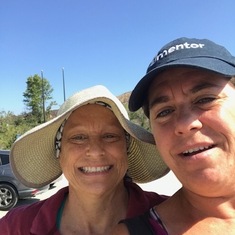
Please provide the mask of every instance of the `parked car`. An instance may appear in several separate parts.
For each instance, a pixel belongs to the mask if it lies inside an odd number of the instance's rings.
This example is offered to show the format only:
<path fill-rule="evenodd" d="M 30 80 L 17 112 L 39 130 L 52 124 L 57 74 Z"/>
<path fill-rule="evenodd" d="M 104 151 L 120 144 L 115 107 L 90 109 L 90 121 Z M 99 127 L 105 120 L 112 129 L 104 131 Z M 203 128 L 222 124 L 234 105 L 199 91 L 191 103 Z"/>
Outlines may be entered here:
<path fill-rule="evenodd" d="M 9 161 L 9 157 L 10 151 L 8 150 L 0 150 L 0 210 L 2 210 L 6 211 L 15 206 L 19 199 L 25 199 L 23 198 L 33 197 L 40 193 L 44 192 L 49 189 L 49 185 L 40 189 L 30 188 L 22 184 L 14 175 L 11 168 Z"/>

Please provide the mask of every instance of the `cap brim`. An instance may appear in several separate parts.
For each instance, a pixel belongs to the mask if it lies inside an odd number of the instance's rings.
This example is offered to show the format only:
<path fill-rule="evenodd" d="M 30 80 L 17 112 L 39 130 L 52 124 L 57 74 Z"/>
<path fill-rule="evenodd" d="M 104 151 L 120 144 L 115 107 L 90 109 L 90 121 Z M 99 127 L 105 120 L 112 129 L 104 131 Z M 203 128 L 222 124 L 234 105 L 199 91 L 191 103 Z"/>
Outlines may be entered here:
<path fill-rule="evenodd" d="M 235 76 L 235 69 L 234 65 L 232 65 L 222 60 L 217 59 L 213 58 L 203 57 L 196 57 L 194 58 L 189 58 L 172 61 L 161 66 L 159 66 L 147 73 L 138 83 L 133 90 L 129 99 L 129 110 L 131 111 L 135 111 L 139 109 L 139 108 L 143 106 L 144 101 L 147 97 L 148 90 L 153 80 L 158 74 L 160 72 L 166 69 L 174 67 L 191 67 L 203 69 L 214 72 L 218 73 L 226 77 L 230 77 Z"/>

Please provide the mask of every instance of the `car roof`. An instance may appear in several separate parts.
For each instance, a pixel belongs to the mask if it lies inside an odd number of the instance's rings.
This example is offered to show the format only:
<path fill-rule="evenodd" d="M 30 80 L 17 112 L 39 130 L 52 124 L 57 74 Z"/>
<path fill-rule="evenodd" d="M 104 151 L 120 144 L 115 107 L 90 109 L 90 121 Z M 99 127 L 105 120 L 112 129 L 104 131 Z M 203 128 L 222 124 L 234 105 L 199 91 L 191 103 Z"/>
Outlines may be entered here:
<path fill-rule="evenodd" d="M 9 154 L 10 152 L 10 150 L 0 150 L 0 154 Z"/>

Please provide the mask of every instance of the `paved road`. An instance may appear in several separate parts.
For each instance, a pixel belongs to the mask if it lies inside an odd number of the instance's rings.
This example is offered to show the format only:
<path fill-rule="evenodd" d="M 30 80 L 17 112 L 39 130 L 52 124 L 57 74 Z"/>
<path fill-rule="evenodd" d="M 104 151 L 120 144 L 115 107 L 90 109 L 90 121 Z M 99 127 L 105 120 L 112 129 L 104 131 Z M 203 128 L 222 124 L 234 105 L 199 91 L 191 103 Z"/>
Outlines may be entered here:
<path fill-rule="evenodd" d="M 30 204 L 35 202 L 41 200 L 45 199 L 49 197 L 55 193 L 61 188 L 67 185 L 67 182 L 65 178 L 63 176 L 62 179 L 60 181 L 56 182 L 54 186 L 50 189 L 47 191 L 32 198 L 20 200 L 19 201 L 16 205 L 15 207 L 26 204 Z M 0 211 L 0 218 L 4 216 L 8 211 Z"/>

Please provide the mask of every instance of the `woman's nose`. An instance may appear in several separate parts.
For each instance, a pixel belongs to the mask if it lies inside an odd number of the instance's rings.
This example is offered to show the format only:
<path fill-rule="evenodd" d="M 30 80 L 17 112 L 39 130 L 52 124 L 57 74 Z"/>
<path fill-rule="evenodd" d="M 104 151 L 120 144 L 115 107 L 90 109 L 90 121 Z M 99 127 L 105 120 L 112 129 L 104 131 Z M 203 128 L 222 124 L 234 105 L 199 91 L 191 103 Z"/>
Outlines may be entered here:
<path fill-rule="evenodd" d="M 96 138 L 91 138 L 89 141 L 89 143 L 87 147 L 87 150 L 86 155 L 89 156 L 100 156 L 104 155 L 104 147 L 102 143 L 103 142 Z"/>

